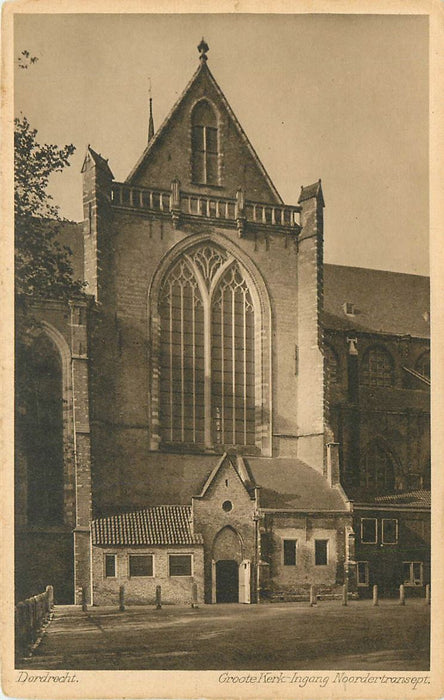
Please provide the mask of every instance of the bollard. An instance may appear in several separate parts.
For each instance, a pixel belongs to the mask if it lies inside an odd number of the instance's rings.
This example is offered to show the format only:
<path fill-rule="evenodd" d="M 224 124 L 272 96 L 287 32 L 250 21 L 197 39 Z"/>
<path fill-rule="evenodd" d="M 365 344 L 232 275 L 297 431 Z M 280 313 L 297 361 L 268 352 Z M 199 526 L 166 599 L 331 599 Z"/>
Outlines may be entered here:
<path fill-rule="evenodd" d="M 430 584 L 426 584 L 425 589 L 425 603 L 426 605 L 430 605 L 431 601 L 430 590 Z"/>
<path fill-rule="evenodd" d="M 346 582 L 344 582 L 343 587 L 342 600 L 342 604 L 343 606 L 347 606 L 348 602 L 348 583 Z"/>
<path fill-rule="evenodd" d="M 83 612 L 87 612 L 86 592 L 86 588 L 84 585 L 81 590 L 82 610 Z"/>
<path fill-rule="evenodd" d="M 399 596 L 400 600 L 399 601 L 400 605 L 404 606 L 405 604 L 405 589 L 403 584 L 402 583 L 399 587 Z"/>
<path fill-rule="evenodd" d="M 310 588 L 310 607 L 316 606 L 317 605 L 317 601 L 316 590 L 314 585 L 311 585 Z"/>
<path fill-rule="evenodd" d="M 373 606 L 377 606 L 379 605 L 378 596 L 378 587 L 377 585 L 373 585 Z"/>
<path fill-rule="evenodd" d="M 50 612 L 53 609 L 54 605 L 54 595 L 53 586 L 49 584 L 46 588 L 46 590 L 48 601 L 48 606 Z"/>
<path fill-rule="evenodd" d="M 156 609 L 159 610 L 160 610 L 162 606 L 161 603 L 161 587 L 162 586 L 158 585 L 156 587 Z"/>
<path fill-rule="evenodd" d="M 124 613 L 125 609 L 125 588 L 122 584 L 119 588 L 119 611 Z"/>
<path fill-rule="evenodd" d="M 194 583 L 192 585 L 192 598 L 191 607 L 194 608 L 198 608 L 197 599 L 198 601 L 197 590 L 197 585 L 198 584 Z"/>

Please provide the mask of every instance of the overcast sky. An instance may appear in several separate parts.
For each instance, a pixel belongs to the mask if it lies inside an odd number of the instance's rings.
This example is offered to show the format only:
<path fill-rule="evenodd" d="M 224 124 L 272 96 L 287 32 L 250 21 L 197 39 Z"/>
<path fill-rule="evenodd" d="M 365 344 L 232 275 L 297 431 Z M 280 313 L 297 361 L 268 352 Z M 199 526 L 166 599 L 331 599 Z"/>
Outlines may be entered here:
<path fill-rule="evenodd" d="M 40 142 L 73 143 L 78 148 L 68 171 L 53 178 L 51 189 L 66 218 L 82 220 L 80 168 L 88 142 L 107 159 L 117 180 L 125 179 L 146 145 L 148 117 L 148 77 L 152 81 L 155 127 L 159 126 L 196 69 L 198 61 L 197 45 L 203 35 L 210 47 L 209 66 L 286 204 L 296 204 L 301 186 L 322 178 L 325 199 L 325 258 L 327 262 L 428 275 L 428 17 L 349 15 L 152 15 L 44 14 L 15 16 L 15 54 L 27 49 L 40 60 L 27 70 L 16 70 L 15 113 L 22 112 L 38 130 Z"/>

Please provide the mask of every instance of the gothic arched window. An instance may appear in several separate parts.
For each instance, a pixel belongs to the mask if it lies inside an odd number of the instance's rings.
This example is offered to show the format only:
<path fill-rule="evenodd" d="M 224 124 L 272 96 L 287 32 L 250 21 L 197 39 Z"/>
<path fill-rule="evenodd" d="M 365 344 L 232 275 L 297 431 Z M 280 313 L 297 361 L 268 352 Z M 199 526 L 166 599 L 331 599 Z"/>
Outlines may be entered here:
<path fill-rule="evenodd" d="M 394 369 L 392 357 L 387 350 L 379 346 L 368 348 L 365 353 L 361 362 L 360 379 L 361 384 L 369 386 L 389 387 L 394 385 Z"/>
<path fill-rule="evenodd" d="M 228 445 L 254 446 L 256 441 L 256 375 L 260 361 L 256 362 L 255 328 L 260 312 L 255 310 L 251 283 L 245 269 L 226 250 L 207 244 L 183 254 L 168 271 L 162 281 L 158 306 L 160 319 L 159 388 L 159 416 L 161 441 L 165 444 L 181 443 L 200 446 Z"/>
<path fill-rule="evenodd" d="M 213 109 L 206 100 L 202 100 L 194 107 L 191 118 L 192 130 L 192 182 L 199 184 L 204 184 L 217 185 L 219 180 L 218 173 L 218 132 L 216 115 Z"/>
<path fill-rule="evenodd" d="M 364 457 L 361 473 L 361 485 L 372 491 L 379 492 L 393 491 L 395 487 L 395 473 L 393 460 L 389 452 L 378 442 L 374 442 L 369 447 Z"/>
<path fill-rule="evenodd" d="M 430 379 L 430 353 L 431 352 L 427 351 L 420 355 L 415 365 L 415 370 L 423 376 Z"/>
<path fill-rule="evenodd" d="M 28 521 L 33 524 L 45 523 L 52 524 L 63 522 L 63 424 L 62 365 L 59 351 L 47 335 L 43 332 L 34 342 L 28 355 L 26 376 L 30 378 L 26 400 L 26 409 L 20 423 L 23 445 L 28 465 L 27 482 L 27 511 Z"/>
<path fill-rule="evenodd" d="M 337 354 L 335 350 L 328 344 L 324 344 L 324 362 L 326 378 L 328 384 L 336 384 L 340 381 L 339 364 L 339 359 Z"/>

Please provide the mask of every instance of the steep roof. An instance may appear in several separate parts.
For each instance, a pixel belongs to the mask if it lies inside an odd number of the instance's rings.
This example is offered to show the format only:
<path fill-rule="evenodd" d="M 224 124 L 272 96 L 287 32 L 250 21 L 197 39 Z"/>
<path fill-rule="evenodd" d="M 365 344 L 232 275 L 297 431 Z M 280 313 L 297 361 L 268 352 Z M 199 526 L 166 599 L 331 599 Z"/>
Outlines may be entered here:
<path fill-rule="evenodd" d="M 133 185 L 147 185 L 161 187 L 168 187 L 176 176 L 189 190 L 189 166 L 174 156 L 184 148 L 188 154 L 185 144 L 189 136 L 188 118 L 191 107 L 199 100 L 206 97 L 215 104 L 226 117 L 225 131 L 233 126 L 233 136 L 228 148 L 223 149 L 225 181 L 231 174 L 235 178 L 229 187 L 234 192 L 224 192 L 225 187 L 220 187 L 220 196 L 234 196 L 236 187 L 245 186 L 250 198 L 282 204 L 282 200 L 274 185 L 205 61 L 199 65 L 187 86 L 153 137 L 149 142 L 140 158 L 128 176 L 126 182 Z M 161 161 L 160 149 L 170 150 L 170 157 Z M 252 179 L 250 184 L 242 182 L 241 172 L 243 167 L 247 178 Z M 232 165 L 236 163 L 237 173 L 230 174 L 229 157 Z M 261 194 L 255 193 L 254 182 L 259 189 Z M 181 124 L 182 132 L 178 131 L 177 124 Z M 226 142 L 229 136 L 225 135 Z"/>
<path fill-rule="evenodd" d="M 90 155 L 97 167 L 103 171 L 110 179 L 114 179 L 114 176 L 108 164 L 108 159 L 103 158 L 103 156 L 92 149 L 90 145 L 88 145 L 87 152 L 82 167 L 81 172 L 84 172 L 88 156 Z"/>
<path fill-rule="evenodd" d="M 337 330 L 351 330 L 400 335 L 410 335 L 414 337 L 426 338 L 430 337 L 430 326 L 428 315 L 430 304 L 430 281 L 428 277 L 416 275 L 362 268 L 325 264 L 324 269 L 324 309 L 323 324 L 325 328 Z M 343 306 L 347 301 L 355 306 L 355 315 L 347 316 L 344 312 Z"/>
<path fill-rule="evenodd" d="M 202 535 L 193 533 L 191 523 L 191 507 L 182 505 L 171 505 L 169 506 L 157 506 L 129 513 L 124 513 L 92 521 L 92 539 L 94 545 L 187 545 L 202 544 Z"/>
<path fill-rule="evenodd" d="M 377 496 L 371 499 L 361 492 L 361 498 L 356 497 L 355 501 L 355 505 L 362 505 L 395 506 L 417 508 L 431 508 L 431 490 L 420 489 L 406 492 L 391 494 L 389 495 Z"/>
<path fill-rule="evenodd" d="M 346 511 L 345 501 L 341 494 L 340 489 L 330 486 L 326 478 L 298 458 L 253 458 L 249 457 L 246 460 L 256 483 L 260 488 L 260 507 L 279 510 L 326 511 L 337 510 Z"/>

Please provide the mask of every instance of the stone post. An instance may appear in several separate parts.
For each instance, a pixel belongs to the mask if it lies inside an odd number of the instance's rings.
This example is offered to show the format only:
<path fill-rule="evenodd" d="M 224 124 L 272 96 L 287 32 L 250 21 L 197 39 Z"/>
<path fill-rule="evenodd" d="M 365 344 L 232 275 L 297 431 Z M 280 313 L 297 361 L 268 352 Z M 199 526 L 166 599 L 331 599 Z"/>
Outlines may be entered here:
<path fill-rule="evenodd" d="M 85 612 L 87 612 L 87 590 L 86 586 L 83 586 L 81 590 L 82 611 Z"/>
<path fill-rule="evenodd" d="M 426 584 L 425 589 L 425 601 L 426 605 L 430 605 L 431 601 L 430 588 L 430 584 Z"/>
<path fill-rule="evenodd" d="M 159 610 L 162 608 L 161 599 L 161 587 L 162 586 L 158 585 L 156 587 L 156 609 Z"/>
<path fill-rule="evenodd" d="M 401 584 L 399 588 L 399 601 L 400 605 L 404 606 L 405 604 L 405 589 L 404 584 Z"/>
<path fill-rule="evenodd" d="M 346 582 L 345 581 L 343 585 L 342 598 L 342 604 L 343 606 L 347 606 L 348 602 L 348 583 Z"/>
<path fill-rule="evenodd" d="M 192 587 L 192 598 L 191 607 L 194 608 L 198 608 L 198 597 L 197 584 L 193 582 Z"/>
<path fill-rule="evenodd" d="M 317 604 L 317 602 L 316 589 L 314 585 L 311 585 L 310 588 L 310 607 L 316 606 Z"/>
<path fill-rule="evenodd" d="M 379 605 L 378 594 L 378 587 L 379 586 L 375 585 L 373 587 L 373 606 L 377 606 Z"/>
<path fill-rule="evenodd" d="M 125 611 L 125 589 L 124 585 L 121 585 L 119 589 L 119 609 L 120 613 Z"/>

